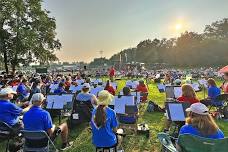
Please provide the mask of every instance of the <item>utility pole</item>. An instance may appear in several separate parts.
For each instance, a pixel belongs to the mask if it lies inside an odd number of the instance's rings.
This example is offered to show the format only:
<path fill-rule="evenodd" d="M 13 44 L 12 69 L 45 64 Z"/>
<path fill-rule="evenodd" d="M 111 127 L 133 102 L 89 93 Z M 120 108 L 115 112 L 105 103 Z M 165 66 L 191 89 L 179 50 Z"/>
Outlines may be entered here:
<path fill-rule="evenodd" d="M 105 51 L 101 50 L 99 52 L 101 59 L 103 55 L 103 52 Z"/>

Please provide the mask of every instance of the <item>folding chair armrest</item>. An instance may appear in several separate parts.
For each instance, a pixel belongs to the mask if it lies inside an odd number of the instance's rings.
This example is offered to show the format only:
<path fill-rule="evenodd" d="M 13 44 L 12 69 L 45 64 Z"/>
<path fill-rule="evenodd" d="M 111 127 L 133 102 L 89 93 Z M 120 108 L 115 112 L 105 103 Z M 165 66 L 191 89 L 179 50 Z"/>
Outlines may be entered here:
<path fill-rule="evenodd" d="M 173 144 L 169 135 L 165 133 L 161 132 L 160 134 L 159 132 L 157 136 L 161 144 L 171 152 L 179 152 L 177 150 Z"/>

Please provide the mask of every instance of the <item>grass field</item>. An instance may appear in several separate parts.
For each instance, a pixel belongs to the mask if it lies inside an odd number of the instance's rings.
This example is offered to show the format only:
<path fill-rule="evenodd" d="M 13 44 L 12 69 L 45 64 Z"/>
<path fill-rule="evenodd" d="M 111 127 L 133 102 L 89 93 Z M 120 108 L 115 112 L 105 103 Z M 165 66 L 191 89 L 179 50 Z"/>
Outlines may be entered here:
<path fill-rule="evenodd" d="M 164 122 L 165 117 L 164 117 L 163 113 L 155 113 L 157 112 L 150 113 L 146 112 L 146 108 L 147 104 L 143 105 L 141 110 L 140 113 L 139 123 L 144 122 L 148 124 L 150 129 L 150 137 L 146 139 L 145 135 L 141 135 L 133 134 L 127 135 L 125 139 L 124 140 L 123 144 L 125 152 L 159 152 L 161 148 L 161 146 L 157 138 L 157 133 L 162 131 L 163 130 Z M 91 152 L 95 151 L 95 149 L 91 142 L 91 133 L 88 129 L 89 125 L 83 124 L 81 125 L 76 127 L 70 131 L 70 140 L 74 141 L 73 147 L 66 152 Z M 161 106 L 164 106 L 165 97 L 165 93 L 159 93 L 156 84 L 155 84 L 151 82 L 149 85 L 149 100 L 151 100 L 155 102 Z M 226 136 L 228 136 L 228 122 L 218 121 L 218 123 L 221 129 L 222 129 Z M 125 83 L 126 80 L 121 80 L 116 82 L 118 82 L 118 90 L 120 90 L 124 87 Z M 200 92 L 196 94 L 200 100 L 204 97 L 203 92 Z M 61 143 L 59 138 L 56 142 L 57 147 L 60 147 Z M 222 81 L 217 81 L 218 85 L 220 85 Z"/>

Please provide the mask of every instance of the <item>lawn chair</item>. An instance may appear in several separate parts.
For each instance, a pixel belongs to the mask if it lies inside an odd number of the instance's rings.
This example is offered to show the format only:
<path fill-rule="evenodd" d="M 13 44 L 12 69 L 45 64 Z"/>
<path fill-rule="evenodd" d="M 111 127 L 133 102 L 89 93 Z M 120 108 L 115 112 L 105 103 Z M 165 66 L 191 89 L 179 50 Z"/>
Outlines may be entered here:
<path fill-rule="evenodd" d="M 21 131 L 24 138 L 25 138 L 25 142 L 23 147 L 23 151 L 26 152 L 58 152 L 58 151 L 55 146 L 51 139 L 49 138 L 48 134 L 44 131 L 30 131 L 25 130 Z"/>
<path fill-rule="evenodd" d="M 0 120 L 0 139 L 1 143 L 3 141 L 7 141 L 6 146 L 6 147 L 5 151 L 8 152 L 9 147 L 9 143 L 11 139 L 13 139 L 16 135 L 16 134 L 10 126 L 4 122 L 1 122 Z"/>
<path fill-rule="evenodd" d="M 222 118 L 220 117 L 225 114 L 223 113 L 224 111 L 223 109 L 227 106 L 228 100 L 228 94 L 221 94 L 217 96 L 214 100 L 213 104 L 209 107 L 209 111 L 211 111 L 212 108 L 215 108 L 216 110 L 215 112 L 219 114 L 218 118 Z"/>
<path fill-rule="evenodd" d="M 185 135 L 180 135 L 178 139 L 178 143 L 181 149 L 179 152 L 226 152 L 228 148 L 228 138 L 220 139 L 210 139 L 192 135 L 188 134 L 183 134 Z M 164 133 L 159 133 L 158 136 L 158 138 L 161 143 L 168 151 L 173 152 L 178 152 L 178 151 L 174 145 L 171 138 L 168 134 Z"/>

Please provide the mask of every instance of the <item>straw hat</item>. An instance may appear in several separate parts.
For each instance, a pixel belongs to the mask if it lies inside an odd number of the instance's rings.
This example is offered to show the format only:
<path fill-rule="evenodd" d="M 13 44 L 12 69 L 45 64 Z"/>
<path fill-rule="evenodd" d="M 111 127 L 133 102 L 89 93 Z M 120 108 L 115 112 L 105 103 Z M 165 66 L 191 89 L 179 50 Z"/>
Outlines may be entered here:
<path fill-rule="evenodd" d="M 115 97 L 106 90 L 103 90 L 99 92 L 98 97 L 98 102 L 97 100 L 98 105 L 109 105 L 112 101 L 114 98 Z"/>

